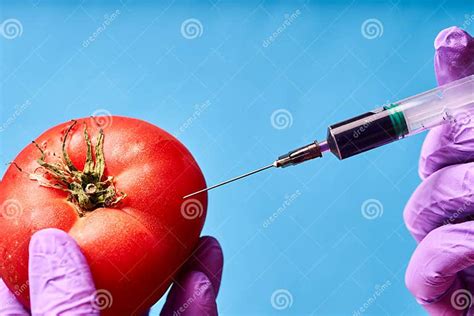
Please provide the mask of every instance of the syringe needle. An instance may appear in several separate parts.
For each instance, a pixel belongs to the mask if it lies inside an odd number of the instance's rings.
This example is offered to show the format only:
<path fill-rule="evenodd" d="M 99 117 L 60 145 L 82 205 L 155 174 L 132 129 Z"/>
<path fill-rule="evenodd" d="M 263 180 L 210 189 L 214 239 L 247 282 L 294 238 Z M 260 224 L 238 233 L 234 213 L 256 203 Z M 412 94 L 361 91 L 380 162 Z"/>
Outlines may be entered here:
<path fill-rule="evenodd" d="M 274 164 L 269 164 L 271 165 L 266 166 L 250 172 L 244 174 L 225 181 L 215 185 L 203 189 L 187 195 L 182 198 L 184 199 L 198 194 L 218 187 L 229 183 L 257 173 L 275 166 Z"/>
<path fill-rule="evenodd" d="M 314 158 L 322 157 L 322 152 L 330 150 L 325 140 L 324 142 L 318 143 L 316 141 L 307 145 L 296 149 L 286 154 L 281 156 L 271 164 L 261 168 L 244 174 L 239 176 L 220 183 L 215 185 L 195 192 L 187 195 L 182 198 L 185 199 L 195 195 L 218 187 L 243 178 L 273 167 L 279 168 L 283 168 L 288 166 L 295 165 Z"/>

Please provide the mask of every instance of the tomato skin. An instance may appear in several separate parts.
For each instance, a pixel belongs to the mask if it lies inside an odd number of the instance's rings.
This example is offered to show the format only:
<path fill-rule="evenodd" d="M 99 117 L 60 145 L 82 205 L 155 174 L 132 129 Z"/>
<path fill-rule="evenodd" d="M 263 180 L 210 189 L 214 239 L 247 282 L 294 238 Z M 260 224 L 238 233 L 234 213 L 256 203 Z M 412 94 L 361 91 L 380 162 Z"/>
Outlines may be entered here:
<path fill-rule="evenodd" d="M 2 211 L 0 217 L 0 276 L 22 304 L 29 307 L 29 290 L 16 291 L 28 284 L 28 244 L 33 233 L 44 228 L 59 228 L 69 233 L 78 243 L 89 264 L 97 290 L 109 291 L 113 300 L 112 306 L 102 311 L 103 315 L 124 315 L 139 314 L 153 305 L 166 291 L 180 267 L 191 254 L 197 243 L 205 220 L 207 205 L 207 194 L 200 194 L 192 201 L 199 211 L 191 216 L 185 214 L 183 196 L 206 186 L 202 172 L 191 154 L 178 140 L 158 127 L 143 121 L 125 117 L 111 116 L 102 127 L 104 132 L 105 176 L 113 176 L 115 187 L 127 194 L 126 198 L 113 207 L 98 208 L 80 217 L 74 205 L 67 199 L 68 193 L 57 189 L 40 186 L 37 181 L 31 180 L 26 173 L 34 173 L 38 166 L 39 150 L 33 144 L 29 145 L 13 160 L 24 172 L 11 165 L 6 172 L 0 185 L 0 206 L 10 211 Z M 84 167 L 86 152 L 83 129 L 85 123 L 94 145 L 96 143 L 100 120 L 84 118 L 78 120 L 66 143 L 67 151 L 74 165 L 81 171 Z M 67 127 L 71 126 L 71 121 L 49 129 L 35 141 L 50 154 L 45 160 L 61 157 L 62 138 Z"/>

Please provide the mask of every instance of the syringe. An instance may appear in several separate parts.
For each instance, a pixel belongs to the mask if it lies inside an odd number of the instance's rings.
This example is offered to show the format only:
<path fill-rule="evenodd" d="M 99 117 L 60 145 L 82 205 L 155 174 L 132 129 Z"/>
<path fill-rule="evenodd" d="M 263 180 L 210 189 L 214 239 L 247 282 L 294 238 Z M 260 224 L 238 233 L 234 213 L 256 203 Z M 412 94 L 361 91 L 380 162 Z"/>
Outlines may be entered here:
<path fill-rule="evenodd" d="M 474 74 L 431 90 L 379 108 L 346 120 L 328 127 L 326 140 L 319 142 L 317 141 L 291 151 L 279 157 L 271 164 L 264 167 L 190 194 L 183 198 L 187 198 L 273 167 L 282 168 L 298 164 L 315 158 L 322 157 L 322 154 L 329 151 L 341 160 L 381 146 L 443 124 L 449 122 L 453 124 L 463 124 L 474 115 Z"/>

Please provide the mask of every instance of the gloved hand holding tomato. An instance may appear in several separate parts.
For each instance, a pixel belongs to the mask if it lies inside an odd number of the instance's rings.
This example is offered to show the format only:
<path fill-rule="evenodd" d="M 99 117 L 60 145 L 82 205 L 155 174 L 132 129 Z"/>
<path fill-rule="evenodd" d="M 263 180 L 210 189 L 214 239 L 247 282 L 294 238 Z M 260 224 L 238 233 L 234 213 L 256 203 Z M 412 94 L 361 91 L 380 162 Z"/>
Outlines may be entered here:
<path fill-rule="evenodd" d="M 219 288 L 223 261 L 222 252 L 217 241 L 210 237 L 199 238 L 206 214 L 207 198 L 205 194 L 190 200 L 182 200 L 183 196 L 205 186 L 204 178 L 196 162 L 183 145 L 172 136 L 155 126 L 139 120 L 114 116 L 82 119 L 57 126 L 47 131 L 19 154 L 7 171 L 0 185 L 0 315 L 47 315 L 70 314 L 140 315 L 146 312 L 164 293 L 172 282 L 174 283 L 161 314 L 168 315 L 178 312 L 182 315 L 217 315 L 216 298 Z"/>

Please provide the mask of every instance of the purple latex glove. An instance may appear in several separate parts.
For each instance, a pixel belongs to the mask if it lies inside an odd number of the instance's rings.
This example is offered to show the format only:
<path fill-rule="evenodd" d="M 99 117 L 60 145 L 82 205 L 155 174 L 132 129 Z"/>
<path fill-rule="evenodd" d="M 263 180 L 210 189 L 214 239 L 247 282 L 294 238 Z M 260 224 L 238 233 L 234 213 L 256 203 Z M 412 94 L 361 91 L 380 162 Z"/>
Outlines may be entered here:
<path fill-rule="evenodd" d="M 419 163 L 419 174 L 423 180 L 410 199 L 404 211 L 404 218 L 408 229 L 419 243 L 410 261 L 406 274 L 405 280 L 408 288 L 428 312 L 433 315 L 455 315 L 474 314 L 473 300 L 474 292 L 474 221 L 470 221 L 474 215 L 474 113 L 464 113 L 463 118 L 433 129 L 428 134 L 424 142 Z M 442 84 L 474 74 L 474 39 L 466 32 L 456 27 L 452 27 L 440 32 L 435 41 L 435 67 L 438 83 Z"/>
<path fill-rule="evenodd" d="M 31 315 L 100 315 L 100 309 L 94 301 L 96 291 L 90 271 L 86 261 L 75 241 L 66 233 L 57 229 L 45 229 L 34 234 L 30 242 L 29 273 L 29 281 L 31 301 Z M 223 260 L 222 251 L 218 242 L 213 237 L 202 237 L 196 251 L 190 261 L 185 265 L 181 274 L 173 285 L 164 308 L 161 314 L 165 316 L 171 315 L 175 312 L 183 316 L 208 315 L 217 315 L 216 297 L 219 289 L 222 272 Z M 21 316 L 29 314 L 15 298 L 0 278 L 0 315 L 10 315 Z M 189 297 L 194 297 L 193 301 L 189 302 Z"/>

